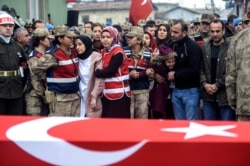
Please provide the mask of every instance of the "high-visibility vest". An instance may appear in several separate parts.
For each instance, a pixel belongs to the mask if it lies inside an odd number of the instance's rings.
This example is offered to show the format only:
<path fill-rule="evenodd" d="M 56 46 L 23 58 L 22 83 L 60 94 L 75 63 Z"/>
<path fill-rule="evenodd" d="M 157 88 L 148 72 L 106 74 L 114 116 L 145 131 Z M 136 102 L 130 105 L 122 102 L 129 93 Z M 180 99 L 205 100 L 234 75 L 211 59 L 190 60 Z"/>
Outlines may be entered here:
<path fill-rule="evenodd" d="M 52 53 L 54 57 L 58 60 L 58 66 L 54 68 L 50 68 L 46 73 L 48 90 L 53 91 L 57 93 L 65 93 L 63 94 L 75 93 L 79 90 L 78 71 L 78 58 L 76 53 L 74 49 L 71 49 L 71 55 L 67 55 L 63 50 L 59 49 L 57 49 Z"/>
<path fill-rule="evenodd" d="M 114 48 L 109 52 L 105 49 L 102 50 L 103 63 L 103 67 L 104 69 L 108 67 L 111 59 L 114 56 L 118 53 L 122 53 L 123 57 L 123 61 L 114 76 L 107 78 L 104 79 L 104 88 L 103 93 L 105 97 L 111 100 L 114 100 L 122 98 L 124 95 L 125 93 L 129 98 L 131 95 L 131 93 L 129 83 L 129 73 L 128 66 L 125 54 L 124 55 L 123 49 L 119 46 L 117 46 Z"/>

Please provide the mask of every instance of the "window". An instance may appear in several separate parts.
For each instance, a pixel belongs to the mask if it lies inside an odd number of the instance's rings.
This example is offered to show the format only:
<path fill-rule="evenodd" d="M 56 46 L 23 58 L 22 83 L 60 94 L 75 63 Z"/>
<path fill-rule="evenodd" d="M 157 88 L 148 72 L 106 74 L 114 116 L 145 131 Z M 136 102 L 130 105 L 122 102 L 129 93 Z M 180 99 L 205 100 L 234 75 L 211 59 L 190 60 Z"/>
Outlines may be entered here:
<path fill-rule="evenodd" d="M 106 25 L 112 25 L 112 19 L 111 18 L 107 18 L 106 21 Z"/>
<path fill-rule="evenodd" d="M 82 21 L 83 23 L 87 21 L 89 21 L 89 16 L 88 15 L 84 15 L 83 17 L 82 15 Z"/>

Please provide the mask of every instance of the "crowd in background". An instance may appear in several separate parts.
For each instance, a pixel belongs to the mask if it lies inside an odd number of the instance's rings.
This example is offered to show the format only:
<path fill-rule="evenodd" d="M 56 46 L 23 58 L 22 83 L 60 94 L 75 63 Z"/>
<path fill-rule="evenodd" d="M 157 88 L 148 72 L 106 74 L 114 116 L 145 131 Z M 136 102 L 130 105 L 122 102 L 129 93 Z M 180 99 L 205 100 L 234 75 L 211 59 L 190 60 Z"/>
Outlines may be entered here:
<path fill-rule="evenodd" d="M 53 25 L 36 19 L 32 24 L 27 24 L 23 27 L 16 27 L 12 16 L 5 14 L 0 14 L 0 115 L 52 116 L 72 116 L 98 118 L 167 119 L 186 120 L 250 120 L 250 112 L 249 101 L 250 91 L 248 62 L 250 13 L 250 8 L 242 18 L 230 14 L 226 23 L 221 20 L 218 14 L 207 13 L 189 23 L 182 20 L 169 20 L 168 23 L 160 20 L 140 20 L 137 26 L 133 26 L 129 23 L 110 25 L 106 26 L 102 24 L 89 21 L 82 25 L 69 27 L 65 25 Z"/>

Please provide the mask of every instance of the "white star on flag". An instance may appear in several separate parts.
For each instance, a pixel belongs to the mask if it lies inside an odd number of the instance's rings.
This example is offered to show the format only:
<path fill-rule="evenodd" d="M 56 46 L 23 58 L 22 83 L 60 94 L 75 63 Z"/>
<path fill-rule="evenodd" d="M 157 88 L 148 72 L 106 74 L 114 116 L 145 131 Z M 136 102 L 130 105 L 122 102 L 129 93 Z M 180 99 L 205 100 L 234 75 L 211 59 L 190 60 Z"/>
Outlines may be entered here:
<path fill-rule="evenodd" d="M 167 132 L 171 132 L 186 133 L 184 139 L 189 139 L 206 135 L 222 136 L 229 137 L 237 137 L 237 134 L 230 132 L 224 130 L 226 130 L 231 129 L 236 127 L 236 125 L 228 125 L 212 126 L 208 126 L 200 124 L 194 122 L 190 122 L 189 127 L 170 128 L 164 128 L 160 130 Z"/>

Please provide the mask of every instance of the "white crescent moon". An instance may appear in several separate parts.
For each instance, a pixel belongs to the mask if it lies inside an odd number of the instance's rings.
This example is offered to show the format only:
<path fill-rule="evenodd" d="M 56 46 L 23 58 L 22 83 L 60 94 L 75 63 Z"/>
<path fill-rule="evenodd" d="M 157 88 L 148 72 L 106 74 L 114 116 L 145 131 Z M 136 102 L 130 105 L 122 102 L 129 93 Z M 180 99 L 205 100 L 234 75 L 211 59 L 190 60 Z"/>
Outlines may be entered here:
<path fill-rule="evenodd" d="M 147 0 L 143 0 L 143 2 L 141 4 L 142 6 L 146 4 L 147 2 Z"/>
<path fill-rule="evenodd" d="M 65 141 L 65 140 L 48 135 L 47 131 L 51 128 L 58 125 L 70 122 L 78 121 L 83 120 L 88 120 L 85 118 L 61 117 L 50 117 L 46 118 L 36 119 L 13 126 L 6 131 L 6 136 L 22 149 L 31 155 L 39 159 L 54 165 L 110 165 L 123 160 L 133 154 L 143 146 L 146 144 L 147 140 L 144 140 L 130 147 L 121 150 L 111 151 L 98 151 L 90 150 L 78 147 Z"/>

